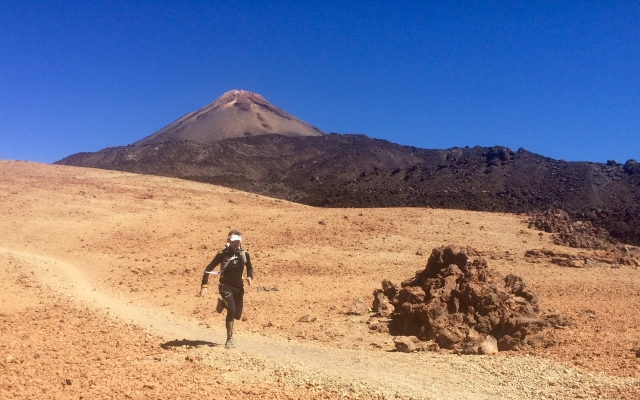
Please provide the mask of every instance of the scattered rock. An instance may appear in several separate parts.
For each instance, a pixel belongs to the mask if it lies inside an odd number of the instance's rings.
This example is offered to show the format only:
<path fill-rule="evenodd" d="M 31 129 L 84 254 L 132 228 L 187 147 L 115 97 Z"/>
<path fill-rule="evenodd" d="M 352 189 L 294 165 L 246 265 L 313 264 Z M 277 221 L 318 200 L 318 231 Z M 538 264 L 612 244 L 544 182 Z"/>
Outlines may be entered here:
<path fill-rule="evenodd" d="M 568 254 L 546 249 L 534 249 L 525 251 L 525 261 L 532 263 L 548 262 L 554 264 L 565 267 L 576 268 L 605 267 L 620 268 L 621 265 L 636 266 L 636 260 L 629 256 L 620 256 L 621 250 L 617 249 L 606 251 L 597 251 L 581 252 L 577 254 Z"/>
<path fill-rule="evenodd" d="M 147 199 L 151 199 L 153 198 L 153 194 L 149 193 L 144 193 L 137 196 L 135 196 L 139 199 L 143 199 L 141 200 Z"/>
<path fill-rule="evenodd" d="M 65 384 L 68 385 L 72 385 L 73 382 L 72 379 L 67 378 L 66 380 L 65 378 Z"/>
<path fill-rule="evenodd" d="M 533 316 L 517 316 L 506 319 L 502 325 L 502 327 L 498 334 L 498 348 L 501 350 L 518 350 L 526 345 L 531 345 L 533 344 L 528 342 L 529 337 L 534 335 L 541 331 L 546 326 L 546 322 L 544 319 Z M 533 341 L 537 343 L 537 339 Z"/>
<path fill-rule="evenodd" d="M 392 303 L 386 302 L 379 307 L 378 312 L 381 316 L 386 318 L 390 317 L 393 313 L 395 308 Z"/>
<path fill-rule="evenodd" d="M 385 333 L 389 333 L 389 328 L 387 324 L 385 323 L 377 323 L 379 324 L 371 325 L 369 326 L 370 330 L 374 331 L 375 332 Z"/>
<path fill-rule="evenodd" d="M 498 353 L 498 346 L 497 341 L 493 336 L 489 335 L 487 335 L 480 345 L 478 350 L 478 354 L 485 355 L 492 355 Z"/>
<path fill-rule="evenodd" d="M 347 313 L 347 314 L 358 315 L 363 315 L 367 313 L 368 309 L 362 299 L 358 298 L 350 307 Z"/>
<path fill-rule="evenodd" d="M 409 353 L 410 352 L 418 351 L 423 349 L 423 343 L 415 336 L 396 336 L 394 340 L 395 347 L 397 351 Z"/>
<path fill-rule="evenodd" d="M 545 318 L 548 324 L 553 327 L 561 327 L 568 326 L 569 324 L 568 320 L 563 316 L 559 314 L 552 314 L 545 317 Z"/>
<path fill-rule="evenodd" d="M 618 243 L 617 240 L 613 239 L 604 228 L 597 228 L 589 221 L 573 221 L 567 212 L 563 210 L 556 210 L 550 209 L 545 212 L 539 213 L 533 213 L 529 219 L 529 228 L 553 234 L 554 244 L 559 245 L 577 248 L 596 249 L 609 250 L 616 247 Z"/>
<path fill-rule="evenodd" d="M 579 260 L 574 260 L 570 262 L 568 266 L 574 268 L 582 268 L 586 267 L 585 263 L 583 261 Z"/>
<path fill-rule="evenodd" d="M 378 318 L 374 317 L 372 317 L 366 322 L 369 326 L 369 329 L 374 332 L 388 333 L 389 331 L 388 324 L 385 322 L 381 322 Z"/>
<path fill-rule="evenodd" d="M 5 359 L 5 363 L 12 363 L 17 362 L 14 356 L 12 355 L 7 355 Z"/>
<path fill-rule="evenodd" d="M 34 358 L 37 359 L 41 358 L 40 357 L 40 355 L 41 354 L 38 353 L 34 354 Z"/>
<path fill-rule="evenodd" d="M 389 299 L 394 299 L 399 289 L 397 285 L 391 281 L 389 280 L 383 280 L 382 283 L 382 289 L 385 296 Z"/>
<path fill-rule="evenodd" d="M 304 315 L 298 319 L 298 322 L 303 322 L 307 323 L 316 321 L 317 318 L 314 316 L 308 315 Z"/>
<path fill-rule="evenodd" d="M 393 304 L 389 300 L 384 290 L 376 289 L 374 292 L 374 298 L 372 310 L 379 313 L 383 317 L 387 318 L 393 313 L 395 308 Z M 387 287 L 387 292 L 395 295 L 396 291 L 395 285 L 389 281 L 385 281 L 394 286 Z M 390 290 L 388 289 L 393 288 Z M 384 281 L 383 284 L 384 287 Z"/>

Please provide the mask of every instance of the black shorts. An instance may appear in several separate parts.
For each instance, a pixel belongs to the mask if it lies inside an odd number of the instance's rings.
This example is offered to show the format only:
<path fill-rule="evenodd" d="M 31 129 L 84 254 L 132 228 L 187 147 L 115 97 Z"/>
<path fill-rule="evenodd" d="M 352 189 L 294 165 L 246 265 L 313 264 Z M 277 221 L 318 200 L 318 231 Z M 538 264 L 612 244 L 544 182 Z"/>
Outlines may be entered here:
<path fill-rule="evenodd" d="M 231 285 L 223 283 L 219 283 L 219 293 L 221 297 L 225 303 L 227 307 L 227 312 L 226 321 L 231 321 L 234 319 L 239 320 L 242 315 L 243 303 L 244 287 L 235 287 Z"/>

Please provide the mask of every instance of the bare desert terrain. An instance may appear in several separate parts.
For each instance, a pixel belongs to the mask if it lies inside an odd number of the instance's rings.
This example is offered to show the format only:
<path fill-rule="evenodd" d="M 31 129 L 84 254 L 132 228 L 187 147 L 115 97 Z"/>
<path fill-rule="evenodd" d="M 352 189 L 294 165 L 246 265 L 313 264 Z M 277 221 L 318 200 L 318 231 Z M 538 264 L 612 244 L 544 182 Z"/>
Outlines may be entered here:
<path fill-rule="evenodd" d="M 544 249 L 577 255 L 579 250 L 554 245 L 548 234 L 528 229 L 525 215 L 416 208 L 357 209 L 316 208 L 211 185 L 169 178 L 83 168 L 0 160 L 0 399 L 164 399 L 169 398 L 328 399 L 349 398 L 372 399 L 414 398 L 419 399 L 640 399 L 640 272 L 636 266 L 619 265 L 570 268 L 544 261 L 532 263 L 524 258 L 527 250 Z M 369 305 L 383 278 L 399 283 L 423 269 L 432 249 L 446 244 L 473 249 L 501 274 L 517 274 L 540 296 L 540 307 L 565 316 L 570 325 L 547 331 L 545 345 L 518 352 L 501 352 L 495 356 L 457 355 L 445 351 L 395 352 L 392 335 L 368 329 L 369 315 L 351 315 L 346 312 L 358 297 Z M 224 349 L 224 315 L 215 314 L 215 284 L 204 298 L 197 296 L 204 268 L 222 246 L 231 227 L 241 231 L 255 268 L 254 285 L 245 289 L 245 316 L 236 325 L 236 349 Z"/>

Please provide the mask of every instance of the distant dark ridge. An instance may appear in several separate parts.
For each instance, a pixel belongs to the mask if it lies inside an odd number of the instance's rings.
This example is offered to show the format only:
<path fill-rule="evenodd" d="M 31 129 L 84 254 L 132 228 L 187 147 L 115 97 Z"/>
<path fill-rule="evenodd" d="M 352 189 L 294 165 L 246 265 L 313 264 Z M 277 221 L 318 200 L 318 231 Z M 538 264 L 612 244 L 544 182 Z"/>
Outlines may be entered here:
<path fill-rule="evenodd" d="M 553 208 L 566 210 L 574 220 L 586 220 L 609 231 L 612 237 L 629 244 L 640 245 L 640 165 L 632 159 L 623 164 L 611 161 L 606 164 L 587 162 L 568 162 L 555 160 L 520 149 L 516 152 L 501 146 L 431 150 L 399 145 L 358 135 L 329 135 L 314 137 L 289 137 L 278 135 L 265 135 L 230 139 L 208 144 L 175 139 L 159 143 L 103 149 L 95 153 L 78 153 L 55 163 L 174 177 L 221 185 L 314 206 L 327 207 L 428 207 L 498 212 L 525 213 Z"/>

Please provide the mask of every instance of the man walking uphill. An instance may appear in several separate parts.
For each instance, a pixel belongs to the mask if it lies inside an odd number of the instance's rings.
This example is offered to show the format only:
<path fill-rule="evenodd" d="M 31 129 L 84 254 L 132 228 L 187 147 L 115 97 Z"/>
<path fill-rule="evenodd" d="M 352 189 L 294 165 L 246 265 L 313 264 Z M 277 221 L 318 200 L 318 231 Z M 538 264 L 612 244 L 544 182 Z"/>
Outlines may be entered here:
<path fill-rule="evenodd" d="M 250 259 L 249 253 L 242 249 L 241 244 L 242 239 L 240 232 L 234 230 L 229 232 L 228 241 L 228 245 L 216 255 L 206 268 L 202 280 L 200 296 L 204 296 L 207 292 L 207 283 L 210 274 L 220 274 L 219 287 L 219 293 L 220 295 L 216 309 L 217 313 L 222 313 L 223 307 L 227 309 L 226 321 L 227 339 L 224 347 L 233 347 L 233 330 L 234 320 L 240 319 L 242 315 L 244 290 L 243 286 L 243 282 L 245 278 L 244 271 L 246 265 L 247 279 L 247 283 L 251 285 L 253 270 Z M 219 271 L 213 271 L 217 265 L 221 265 Z"/>

